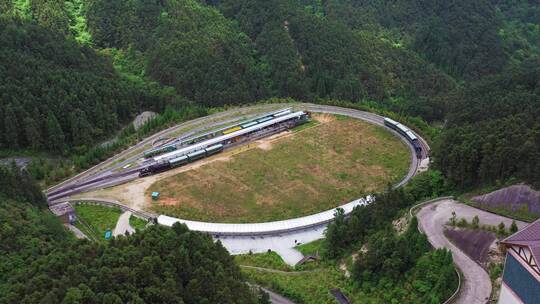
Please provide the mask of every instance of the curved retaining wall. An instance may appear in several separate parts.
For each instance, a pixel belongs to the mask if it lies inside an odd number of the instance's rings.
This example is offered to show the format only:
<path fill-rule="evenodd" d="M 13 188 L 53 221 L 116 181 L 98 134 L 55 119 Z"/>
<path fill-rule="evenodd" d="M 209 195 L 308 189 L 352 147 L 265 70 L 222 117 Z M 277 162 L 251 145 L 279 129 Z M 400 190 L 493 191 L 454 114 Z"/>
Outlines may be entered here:
<path fill-rule="evenodd" d="M 278 221 L 259 223 L 233 224 L 225 223 L 215 223 L 185 220 L 163 215 L 159 215 L 157 220 L 160 225 L 171 226 L 177 222 L 185 224 L 189 229 L 209 233 L 215 235 L 264 235 L 285 233 L 297 230 L 305 229 L 325 224 L 333 220 L 337 208 L 311 215 L 293 219 Z M 349 214 L 357 206 L 366 205 L 373 201 L 373 196 L 359 199 L 338 207 L 344 209 L 345 214 Z"/>

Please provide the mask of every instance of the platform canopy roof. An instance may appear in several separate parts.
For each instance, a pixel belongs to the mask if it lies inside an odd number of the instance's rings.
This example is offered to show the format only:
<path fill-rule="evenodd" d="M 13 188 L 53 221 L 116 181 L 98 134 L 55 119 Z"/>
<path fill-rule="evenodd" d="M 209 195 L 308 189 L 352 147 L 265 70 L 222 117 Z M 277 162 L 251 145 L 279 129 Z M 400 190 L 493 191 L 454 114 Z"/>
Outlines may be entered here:
<path fill-rule="evenodd" d="M 509 246 L 513 245 L 520 246 L 524 246 L 528 247 L 536 261 L 540 261 L 540 218 L 528 226 L 512 235 L 503 240 L 501 243 Z"/>

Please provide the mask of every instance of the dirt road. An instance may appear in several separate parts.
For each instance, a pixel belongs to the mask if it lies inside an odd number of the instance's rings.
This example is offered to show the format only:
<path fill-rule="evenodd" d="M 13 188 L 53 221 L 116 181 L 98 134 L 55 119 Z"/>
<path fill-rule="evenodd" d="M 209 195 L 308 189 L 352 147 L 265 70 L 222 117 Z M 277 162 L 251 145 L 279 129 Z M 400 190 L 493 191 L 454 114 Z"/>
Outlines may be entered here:
<path fill-rule="evenodd" d="M 478 215 L 481 224 L 492 225 L 498 225 L 502 220 L 508 228 L 513 220 L 490 213 L 462 204 L 450 199 L 445 199 L 424 206 L 417 214 L 421 230 L 427 235 L 430 242 L 435 248 L 440 248 L 444 247 L 451 250 L 455 264 L 459 267 L 462 272 L 464 277 L 462 282 L 461 291 L 456 303 L 473 304 L 486 303 L 490 296 L 492 288 L 491 282 L 488 274 L 482 267 L 472 260 L 458 248 L 451 243 L 444 235 L 444 225 L 448 222 L 454 210 L 458 218 L 465 218 L 470 222 L 475 215 Z M 522 229 L 527 223 L 517 221 L 518 229 Z"/>

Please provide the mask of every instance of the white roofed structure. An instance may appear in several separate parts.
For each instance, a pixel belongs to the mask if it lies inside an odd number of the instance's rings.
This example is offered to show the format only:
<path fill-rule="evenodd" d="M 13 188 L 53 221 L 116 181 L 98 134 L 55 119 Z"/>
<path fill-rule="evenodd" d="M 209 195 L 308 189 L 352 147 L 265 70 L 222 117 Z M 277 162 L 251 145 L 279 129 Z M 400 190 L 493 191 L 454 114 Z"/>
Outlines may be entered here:
<path fill-rule="evenodd" d="M 152 158 L 157 162 L 182 155 L 205 148 L 212 145 L 217 144 L 222 142 L 251 132 L 256 131 L 275 124 L 289 120 L 296 117 L 299 117 L 306 114 L 306 113 L 302 111 L 298 111 L 293 113 L 281 116 L 275 118 L 255 125 L 250 127 L 233 132 L 207 140 L 195 144 L 181 149 L 160 155 Z"/>
<path fill-rule="evenodd" d="M 365 198 L 361 198 L 336 208 L 315 214 L 298 218 L 286 220 L 260 223 L 246 223 L 242 224 L 222 223 L 215 223 L 195 221 L 185 220 L 163 215 L 158 215 L 158 223 L 167 226 L 171 226 L 177 222 L 185 224 L 191 230 L 209 233 L 215 235 L 266 235 L 282 233 L 308 228 L 330 222 L 334 217 L 335 210 L 338 208 L 344 209 L 345 214 L 349 214 L 357 206 L 370 204 L 374 199 L 372 195 Z"/>

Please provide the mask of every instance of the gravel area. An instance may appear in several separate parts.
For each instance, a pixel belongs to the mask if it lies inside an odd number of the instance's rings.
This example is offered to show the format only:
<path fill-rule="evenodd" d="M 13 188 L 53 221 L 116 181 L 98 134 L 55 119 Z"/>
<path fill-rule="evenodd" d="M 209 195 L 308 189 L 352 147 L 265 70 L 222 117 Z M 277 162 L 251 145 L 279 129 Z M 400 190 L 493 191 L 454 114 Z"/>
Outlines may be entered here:
<path fill-rule="evenodd" d="M 130 218 L 132 213 L 129 211 L 125 211 L 127 212 L 122 213 L 118 220 L 115 228 L 113 232 L 113 236 L 125 235 L 126 233 L 130 233 L 130 234 L 135 232 L 135 229 L 130 226 L 129 222 L 129 218 Z"/>
<path fill-rule="evenodd" d="M 136 130 L 137 130 L 145 123 L 149 120 L 153 118 L 157 115 L 157 113 L 149 111 L 144 111 L 146 112 L 143 112 L 134 118 L 133 125 L 135 129 Z"/>

